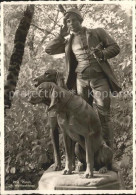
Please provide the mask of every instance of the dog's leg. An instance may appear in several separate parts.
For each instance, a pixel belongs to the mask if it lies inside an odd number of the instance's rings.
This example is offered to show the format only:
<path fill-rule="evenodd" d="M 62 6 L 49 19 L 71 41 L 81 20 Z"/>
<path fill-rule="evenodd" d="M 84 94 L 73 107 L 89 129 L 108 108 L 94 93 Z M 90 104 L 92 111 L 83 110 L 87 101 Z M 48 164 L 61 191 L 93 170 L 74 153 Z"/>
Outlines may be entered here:
<path fill-rule="evenodd" d="M 54 161 L 55 159 L 54 170 L 56 171 L 61 170 L 61 162 L 59 150 L 59 134 L 58 129 L 57 125 L 58 127 L 57 121 L 57 117 L 49 117 L 50 130 L 51 138 L 53 146 L 54 152 Z"/>
<path fill-rule="evenodd" d="M 73 149 L 73 142 L 69 136 L 64 132 L 63 133 L 64 143 L 65 151 L 66 159 L 65 166 L 65 170 L 64 168 L 63 173 L 64 175 L 69 174 L 71 174 L 73 169 L 72 167 L 73 161 L 74 152 L 73 154 L 74 150 Z"/>
<path fill-rule="evenodd" d="M 86 166 L 86 172 L 85 170 L 84 176 L 85 178 L 89 178 L 93 177 L 93 173 L 94 161 L 94 156 L 93 145 L 93 141 L 92 136 L 86 136 L 85 139 L 86 154 L 86 162 L 87 166 L 86 164 L 87 168 Z"/>
<path fill-rule="evenodd" d="M 76 169 L 78 171 L 85 171 L 86 169 L 86 158 L 85 149 L 82 148 L 79 143 L 76 143 L 75 148 L 75 153 L 78 159 L 78 161 Z M 85 146 L 85 143 L 84 144 Z"/>
<path fill-rule="evenodd" d="M 61 129 L 63 133 L 64 144 L 65 150 L 65 158 L 66 156 L 65 168 L 62 173 L 63 174 L 71 174 L 72 172 L 72 167 L 74 152 L 74 150 L 72 146 L 73 145 L 73 141 L 71 139 L 67 134 L 66 132 L 68 132 L 68 129 L 69 127 L 66 115 L 63 113 L 61 114 L 59 114 L 58 117 L 58 122 L 59 126 Z"/>

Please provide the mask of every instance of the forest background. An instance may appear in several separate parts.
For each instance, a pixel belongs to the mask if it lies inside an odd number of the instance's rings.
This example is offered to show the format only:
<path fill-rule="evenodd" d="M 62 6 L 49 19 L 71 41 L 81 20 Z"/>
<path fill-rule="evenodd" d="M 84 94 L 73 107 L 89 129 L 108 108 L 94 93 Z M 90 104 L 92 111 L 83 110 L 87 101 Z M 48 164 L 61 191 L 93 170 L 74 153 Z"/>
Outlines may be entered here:
<path fill-rule="evenodd" d="M 38 4 L 34 6 L 34 14 L 26 41 L 24 54 L 22 64 L 20 70 L 19 77 L 16 89 L 16 93 L 13 99 L 11 108 L 6 112 L 5 123 L 5 172 L 6 176 L 5 180 L 6 184 L 6 189 L 12 188 L 15 189 L 14 183 L 16 182 L 23 183 L 23 181 L 27 181 L 34 185 L 33 189 L 36 189 L 38 181 L 44 170 L 46 170 L 53 162 L 53 153 L 52 144 L 50 138 L 48 122 L 47 118 L 46 105 L 41 105 L 33 106 L 26 101 L 25 95 L 34 89 L 33 80 L 36 76 L 43 74 L 46 69 L 51 68 L 63 72 L 65 67 L 64 64 L 65 58 L 63 54 L 62 55 L 50 56 L 45 53 L 45 48 L 49 41 L 58 35 L 60 27 L 63 23 L 63 19 L 62 14 L 56 5 L 40 5 Z M 125 183 L 126 189 L 132 189 L 133 165 L 133 152 L 132 143 L 133 139 L 132 122 L 133 118 L 132 113 L 132 108 L 133 104 L 132 99 L 132 38 L 132 10 L 130 5 L 118 5 L 120 4 L 100 5 L 90 4 L 70 5 L 63 5 L 65 9 L 72 7 L 77 7 L 81 12 L 84 18 L 83 26 L 90 28 L 102 27 L 116 40 L 120 47 L 121 51 L 119 55 L 109 61 L 113 68 L 121 86 L 122 86 L 122 93 L 116 97 L 112 97 L 111 112 L 111 117 L 112 127 L 114 130 L 114 158 L 121 166 Z M 27 5 L 4 5 L 4 77 L 6 82 L 11 55 L 13 51 L 15 35 L 17 29 L 20 21 L 26 9 Z M 64 152 L 61 131 L 60 133 L 60 139 L 62 160 L 64 156 Z"/>

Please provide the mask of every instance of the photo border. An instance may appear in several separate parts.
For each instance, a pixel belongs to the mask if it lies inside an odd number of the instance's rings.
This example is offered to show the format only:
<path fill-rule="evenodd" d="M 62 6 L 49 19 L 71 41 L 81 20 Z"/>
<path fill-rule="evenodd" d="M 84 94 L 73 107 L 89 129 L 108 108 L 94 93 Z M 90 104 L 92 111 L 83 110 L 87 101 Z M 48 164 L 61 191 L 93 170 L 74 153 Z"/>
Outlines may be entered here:
<path fill-rule="evenodd" d="M 4 194 L 29 194 L 33 193 L 40 194 L 52 193 L 57 194 L 102 194 L 108 193 L 113 194 L 118 194 L 122 193 L 129 194 L 133 194 L 136 192 L 135 189 L 135 165 L 136 153 L 135 146 L 136 148 L 135 141 L 135 135 L 136 137 L 135 128 L 135 122 L 136 118 L 135 111 L 135 2 L 133 1 L 108 1 L 105 2 L 101 1 L 91 1 L 87 0 L 89 1 L 34 1 L 27 1 L 29 2 L 24 1 L 14 2 L 2 2 L 1 5 L 1 35 L 2 39 L 1 44 L 1 65 L 2 63 L 1 70 L 1 94 L 2 94 L 0 102 L 0 109 L 1 111 L 0 120 L 2 128 L 1 133 L 1 157 L 2 155 L 1 162 L 1 193 Z M 132 66 L 133 72 L 133 190 L 85 190 L 56 190 L 6 190 L 4 189 L 5 179 L 5 175 L 4 156 L 4 135 L 5 137 L 4 130 L 4 80 L 4 46 L 3 48 L 4 42 L 4 35 L 3 31 L 4 27 L 3 22 L 4 17 L 3 14 L 3 6 L 7 4 L 8 5 L 30 4 L 81 4 L 125 4 L 123 3 L 132 5 L 132 25 L 133 29 L 132 30 L 132 47 L 133 53 L 132 51 L 133 58 L 133 62 Z"/>

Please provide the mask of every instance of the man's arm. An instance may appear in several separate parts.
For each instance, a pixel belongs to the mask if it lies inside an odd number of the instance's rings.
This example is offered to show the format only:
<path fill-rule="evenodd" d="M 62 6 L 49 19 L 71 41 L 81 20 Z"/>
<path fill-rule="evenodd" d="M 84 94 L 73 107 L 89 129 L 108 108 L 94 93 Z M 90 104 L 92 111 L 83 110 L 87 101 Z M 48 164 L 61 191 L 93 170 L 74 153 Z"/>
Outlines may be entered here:
<path fill-rule="evenodd" d="M 67 27 L 66 21 L 63 26 L 60 28 L 60 32 L 58 37 L 51 41 L 47 46 L 45 50 L 45 52 L 51 55 L 65 53 L 65 45 L 67 41 L 66 41 L 64 37 L 68 35 L 69 35 L 69 29 Z"/>
<path fill-rule="evenodd" d="M 120 50 L 119 46 L 118 45 L 112 37 L 111 39 L 111 37 L 105 30 L 101 28 L 97 28 L 97 32 L 98 36 L 102 42 L 104 47 L 104 50 L 102 50 L 103 56 L 105 60 L 108 59 L 112 58 L 119 54 Z"/>
<path fill-rule="evenodd" d="M 60 35 L 58 37 L 51 41 L 49 43 L 46 47 L 45 50 L 45 52 L 49 54 L 50 55 L 58 54 L 65 53 L 65 44 L 66 40 Z"/>

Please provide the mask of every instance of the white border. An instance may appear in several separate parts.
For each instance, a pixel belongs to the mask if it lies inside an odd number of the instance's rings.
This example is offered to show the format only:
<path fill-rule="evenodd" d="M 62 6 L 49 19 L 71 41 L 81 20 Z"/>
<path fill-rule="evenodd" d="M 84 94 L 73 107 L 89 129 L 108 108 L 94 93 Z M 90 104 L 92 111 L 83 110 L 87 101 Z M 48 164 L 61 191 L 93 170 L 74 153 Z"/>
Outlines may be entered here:
<path fill-rule="evenodd" d="M 5 168 L 4 163 L 4 94 L 3 96 L 4 92 L 4 49 L 3 44 L 4 46 L 4 41 L 3 26 L 4 26 L 3 23 L 3 6 L 1 3 L 1 81 L 2 79 L 1 85 L 2 83 L 1 88 L 1 102 L 0 106 L 1 104 L 1 108 L 2 116 L 0 112 L 1 128 L 2 126 L 1 135 L 1 191 L 3 191 L 2 189 L 4 185 L 5 181 L 4 172 Z"/>
<path fill-rule="evenodd" d="M 52 5 L 57 4 L 121 4 L 123 5 L 124 3 L 132 5 L 135 5 L 135 0 L 129 1 L 125 0 L 127 1 L 121 1 L 117 0 L 116 2 L 116 0 L 112 1 L 108 0 L 110 1 L 92 1 L 88 0 L 82 1 L 79 0 L 75 1 L 48 1 L 44 0 L 46 1 L 18 1 L 4 2 L 0 3 L 3 5 L 6 4 L 10 5 L 29 4 L 35 4 L 33 5 L 38 4 L 54 4 Z"/>
<path fill-rule="evenodd" d="M 23 1 L 19 2 L 2 2 L 1 5 L 1 28 L 2 46 L 3 46 L 4 42 L 3 27 L 3 5 L 7 5 L 24 4 L 126 4 L 124 3 L 129 4 L 134 8 L 132 8 L 133 14 L 132 13 L 133 19 L 133 29 L 132 36 L 133 42 L 132 46 L 133 52 L 133 98 L 133 172 L 134 170 L 133 179 L 133 190 L 96 190 L 98 191 L 92 190 L 79 190 L 81 191 L 75 190 L 49 190 L 45 191 L 37 190 L 14 190 L 10 191 L 8 190 L 4 191 L 4 182 L 5 184 L 4 177 L 4 172 L 5 166 L 2 170 L 4 163 L 4 114 L 4 95 L 3 97 L 4 91 L 4 47 L 2 47 L 1 48 L 1 53 L 2 65 L 1 72 L 2 86 L 1 90 L 2 94 L 1 101 L 1 116 L 3 117 L 0 117 L 2 129 L 1 134 L 1 146 L 2 150 L 1 167 L 1 193 L 4 194 L 29 194 L 33 193 L 38 194 L 45 194 L 49 193 L 58 194 L 104 194 L 122 194 L 120 193 L 129 194 L 135 194 L 135 116 L 135 67 L 135 2 L 133 1 L 122 1 L 124 2 L 116 1 L 107 2 L 97 1 L 99 2 L 86 0 L 87 1 L 66 1 L 68 2 L 62 1 L 57 1 L 59 2 L 53 1 L 46 1 L 26 2 Z"/>
<path fill-rule="evenodd" d="M 133 73 L 133 184 L 135 191 L 136 194 L 136 163 L 135 165 L 136 161 L 136 149 L 135 151 L 136 145 L 136 131 L 135 133 L 136 129 L 135 131 L 136 126 L 135 122 L 136 118 L 136 112 L 135 114 L 136 108 L 135 102 L 136 100 L 136 96 L 135 91 L 136 93 L 135 79 L 136 73 L 136 69 L 135 65 L 136 66 L 135 62 L 136 58 L 135 54 L 136 50 L 135 52 L 135 46 L 136 42 L 135 44 L 136 28 L 136 23 L 135 18 L 136 20 L 136 14 L 135 3 L 133 4 L 132 17 L 133 17 L 132 20 L 133 31 L 132 32 L 132 43 L 133 59 L 133 69 L 132 67 Z"/>

